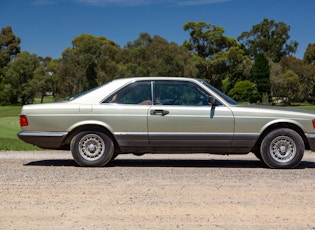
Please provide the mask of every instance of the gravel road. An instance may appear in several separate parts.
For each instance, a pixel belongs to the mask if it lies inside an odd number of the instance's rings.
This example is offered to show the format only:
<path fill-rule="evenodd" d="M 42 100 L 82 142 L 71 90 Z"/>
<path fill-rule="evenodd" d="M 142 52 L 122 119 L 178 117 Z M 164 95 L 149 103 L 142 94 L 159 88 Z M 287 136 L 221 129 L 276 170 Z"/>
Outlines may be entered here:
<path fill-rule="evenodd" d="M 0 229 L 140 229 L 303 229 L 315 229 L 315 153 L 306 152 L 303 161 L 298 169 L 290 170 L 274 170 L 267 168 L 251 154 L 242 156 L 192 155 L 146 155 L 139 157 L 131 155 L 120 156 L 107 167 L 97 168 L 76 167 L 70 152 L 52 151 L 20 152 L 0 151 Z"/>

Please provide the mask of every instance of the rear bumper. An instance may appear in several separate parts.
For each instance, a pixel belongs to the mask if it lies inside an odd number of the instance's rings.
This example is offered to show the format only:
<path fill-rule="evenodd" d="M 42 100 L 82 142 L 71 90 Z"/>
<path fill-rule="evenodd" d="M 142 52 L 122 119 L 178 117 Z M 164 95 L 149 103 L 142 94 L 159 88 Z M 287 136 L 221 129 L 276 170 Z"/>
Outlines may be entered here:
<path fill-rule="evenodd" d="M 306 133 L 306 137 L 308 141 L 310 148 L 311 151 L 315 152 L 315 133 Z"/>
<path fill-rule="evenodd" d="M 66 132 L 50 132 L 30 131 L 22 131 L 17 134 L 17 135 L 21 140 L 27 143 L 35 145 L 42 148 L 49 149 L 59 149 L 63 146 L 63 142 L 68 133 Z"/>

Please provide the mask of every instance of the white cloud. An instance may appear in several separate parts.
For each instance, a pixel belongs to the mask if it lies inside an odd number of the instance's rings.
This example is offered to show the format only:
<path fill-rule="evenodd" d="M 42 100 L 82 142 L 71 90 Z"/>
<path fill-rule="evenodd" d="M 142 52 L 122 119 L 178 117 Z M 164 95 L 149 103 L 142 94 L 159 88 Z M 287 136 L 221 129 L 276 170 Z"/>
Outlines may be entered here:
<path fill-rule="evenodd" d="M 201 5 L 205 5 L 224 2 L 231 1 L 229 0 L 75 0 L 76 2 L 90 5 L 99 6 L 117 5 L 118 6 L 131 6 L 152 5 L 157 5 L 162 4 L 180 6 L 186 6 Z"/>

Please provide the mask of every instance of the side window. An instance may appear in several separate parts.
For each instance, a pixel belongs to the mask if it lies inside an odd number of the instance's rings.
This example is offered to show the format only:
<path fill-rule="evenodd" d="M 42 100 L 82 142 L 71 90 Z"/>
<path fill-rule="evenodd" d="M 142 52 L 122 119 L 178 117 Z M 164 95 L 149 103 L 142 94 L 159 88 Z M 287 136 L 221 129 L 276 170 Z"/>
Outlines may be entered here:
<path fill-rule="evenodd" d="M 171 81 L 156 81 L 154 89 L 154 104 L 159 105 L 157 104 L 170 105 L 195 106 L 200 106 L 209 105 L 208 101 L 209 95 L 201 88 L 193 83 L 189 82 Z"/>
<path fill-rule="evenodd" d="M 145 81 L 141 82 L 136 82 L 128 85 L 112 95 L 103 102 L 104 103 L 108 103 L 127 104 L 135 104 L 150 105 L 152 104 L 151 93 L 151 82 L 149 81 Z"/>

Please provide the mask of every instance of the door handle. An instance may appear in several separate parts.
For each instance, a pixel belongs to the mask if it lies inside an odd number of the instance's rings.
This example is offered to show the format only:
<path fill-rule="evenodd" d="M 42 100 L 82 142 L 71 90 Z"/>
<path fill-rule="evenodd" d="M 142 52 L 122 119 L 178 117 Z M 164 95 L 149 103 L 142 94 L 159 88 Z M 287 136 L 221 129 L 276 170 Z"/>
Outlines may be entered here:
<path fill-rule="evenodd" d="M 157 115 L 164 116 L 170 113 L 168 112 L 170 111 L 164 110 L 151 110 L 150 113 L 152 115 Z"/>

